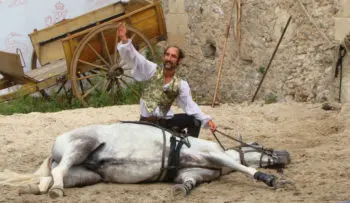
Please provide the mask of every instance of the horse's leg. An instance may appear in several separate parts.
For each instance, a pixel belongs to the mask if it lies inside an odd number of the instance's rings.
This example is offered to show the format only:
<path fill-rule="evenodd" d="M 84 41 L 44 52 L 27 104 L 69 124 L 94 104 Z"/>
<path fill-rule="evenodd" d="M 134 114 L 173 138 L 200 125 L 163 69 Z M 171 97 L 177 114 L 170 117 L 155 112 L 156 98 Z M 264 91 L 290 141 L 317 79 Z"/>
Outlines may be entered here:
<path fill-rule="evenodd" d="M 70 168 L 67 174 L 64 178 L 63 183 L 64 181 L 64 187 L 66 188 L 75 187 L 79 187 L 83 186 L 92 185 L 103 181 L 102 177 L 98 174 L 84 167 L 80 166 L 78 166 Z"/>
<path fill-rule="evenodd" d="M 38 169 L 34 174 L 34 175 L 39 176 L 39 184 L 35 183 L 30 184 L 26 185 L 20 187 L 18 192 L 20 195 L 23 194 L 34 194 L 38 195 L 41 194 L 46 193 L 48 189 L 52 183 L 51 170 L 51 157 L 45 159 Z"/>
<path fill-rule="evenodd" d="M 242 172 L 249 175 L 255 179 L 263 182 L 269 186 L 273 187 L 276 186 L 276 177 L 270 174 L 268 174 L 261 172 L 254 168 L 245 166 L 232 160 L 226 153 L 209 152 L 208 155 L 204 155 L 209 161 L 223 165 L 233 169 L 234 170 Z"/>
<path fill-rule="evenodd" d="M 39 184 L 28 184 L 20 187 L 18 192 L 20 195 L 25 194 L 33 194 L 38 195 L 47 193 L 47 192 L 49 188 L 52 183 L 52 179 L 53 180 L 51 176 L 45 176 L 39 178 Z"/>
<path fill-rule="evenodd" d="M 245 166 L 235 161 L 229 154 L 224 151 L 220 147 L 217 143 L 207 142 L 209 141 L 197 139 L 196 142 L 190 142 L 192 143 L 191 148 L 183 149 L 183 153 L 184 152 L 188 150 L 190 154 L 194 155 L 195 153 L 199 157 L 203 157 L 210 161 L 219 165 L 225 166 L 237 171 L 239 171 L 249 175 L 257 180 L 261 181 L 265 183 L 270 186 L 275 186 L 276 181 L 276 177 L 272 175 L 266 174 L 258 171 L 254 168 Z"/>
<path fill-rule="evenodd" d="M 85 159 L 101 145 L 98 140 L 90 137 L 82 137 L 82 138 L 70 141 L 67 146 L 65 146 L 66 150 L 62 154 L 61 160 L 60 160 L 58 165 L 53 169 L 51 173 L 53 178 L 53 184 L 49 191 L 50 197 L 54 198 L 59 197 L 64 195 L 63 191 L 64 185 L 64 178 L 68 173 L 69 169 L 74 165 L 78 165 L 82 163 Z M 53 153 L 53 158 L 55 162 L 55 154 L 56 148 L 54 146 Z M 58 149 L 63 146 L 57 146 Z M 58 153 L 57 157 L 59 157 L 59 153 Z"/>
<path fill-rule="evenodd" d="M 38 186 L 40 193 L 40 194 L 44 194 L 47 193 L 48 189 L 49 189 L 53 182 L 53 178 L 50 176 L 46 176 L 48 177 L 40 177 L 40 182 Z"/>
<path fill-rule="evenodd" d="M 91 185 L 101 182 L 102 180 L 101 176 L 98 174 L 81 166 L 74 166 L 68 170 L 68 172 L 63 179 L 64 186 L 65 188 L 82 186 Z M 41 194 L 47 193 L 47 192 L 49 188 L 52 184 L 53 183 L 53 179 L 50 175 L 46 177 L 40 177 L 40 182 L 38 188 Z M 53 168 L 55 168 L 57 164 L 53 163 Z"/>
<path fill-rule="evenodd" d="M 220 172 L 216 170 L 207 169 L 203 168 L 191 168 L 189 169 L 184 169 L 180 170 L 177 176 L 174 181 L 180 184 L 176 184 L 174 187 L 174 194 L 177 195 L 182 193 L 184 196 L 188 195 L 195 186 L 203 182 L 207 182 L 215 179 L 219 177 L 220 176 Z"/>

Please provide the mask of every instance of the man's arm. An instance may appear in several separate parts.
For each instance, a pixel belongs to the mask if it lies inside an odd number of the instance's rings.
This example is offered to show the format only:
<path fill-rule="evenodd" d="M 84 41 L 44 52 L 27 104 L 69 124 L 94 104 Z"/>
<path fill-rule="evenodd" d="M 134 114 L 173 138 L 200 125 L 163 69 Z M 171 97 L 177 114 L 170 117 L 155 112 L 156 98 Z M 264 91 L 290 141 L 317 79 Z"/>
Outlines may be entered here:
<path fill-rule="evenodd" d="M 121 40 L 118 44 L 117 48 L 121 58 L 121 63 L 126 65 L 131 68 L 133 68 L 131 72 L 133 77 L 138 81 L 142 81 L 147 80 L 155 73 L 157 66 L 158 65 L 154 63 L 150 61 L 149 61 L 136 50 L 133 45 L 130 39 L 127 38 L 126 31 L 127 33 L 126 28 L 124 24 L 121 24 L 118 29 L 118 33 Z"/>
<path fill-rule="evenodd" d="M 179 92 L 179 94 L 177 102 L 180 107 L 186 114 L 195 116 L 195 118 L 201 121 L 202 125 L 202 127 L 209 126 L 209 127 L 212 132 L 216 130 L 216 126 L 211 117 L 203 113 L 200 109 L 198 105 L 198 104 L 193 101 L 190 88 L 187 82 L 182 80 L 181 79 L 181 84 Z"/>

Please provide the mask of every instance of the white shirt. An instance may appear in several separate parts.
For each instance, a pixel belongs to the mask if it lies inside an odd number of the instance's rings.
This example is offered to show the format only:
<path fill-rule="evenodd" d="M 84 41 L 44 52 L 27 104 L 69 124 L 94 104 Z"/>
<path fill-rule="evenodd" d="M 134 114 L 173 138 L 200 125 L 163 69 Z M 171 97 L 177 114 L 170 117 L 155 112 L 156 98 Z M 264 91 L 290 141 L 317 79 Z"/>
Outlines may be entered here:
<path fill-rule="evenodd" d="M 123 44 L 120 42 L 117 47 L 118 50 L 123 63 L 128 66 L 132 68 L 131 73 L 134 78 L 138 81 L 142 81 L 149 80 L 154 74 L 158 65 L 148 60 L 136 50 L 129 39 L 128 43 Z M 191 95 L 191 91 L 189 85 L 185 80 L 180 80 L 179 94 L 177 98 L 177 103 L 180 108 L 188 115 L 193 115 L 197 119 L 201 121 L 202 127 L 206 125 L 209 120 L 211 120 L 211 117 L 202 113 L 199 107 L 193 100 Z M 163 117 L 163 116 L 158 107 L 152 112 L 148 112 L 148 111 L 143 100 L 140 98 L 140 113 L 142 117 L 148 117 L 152 116 Z M 169 118 L 173 117 L 174 113 L 170 108 L 165 118 Z M 165 91 L 168 88 L 169 84 L 165 84 L 163 87 Z"/>

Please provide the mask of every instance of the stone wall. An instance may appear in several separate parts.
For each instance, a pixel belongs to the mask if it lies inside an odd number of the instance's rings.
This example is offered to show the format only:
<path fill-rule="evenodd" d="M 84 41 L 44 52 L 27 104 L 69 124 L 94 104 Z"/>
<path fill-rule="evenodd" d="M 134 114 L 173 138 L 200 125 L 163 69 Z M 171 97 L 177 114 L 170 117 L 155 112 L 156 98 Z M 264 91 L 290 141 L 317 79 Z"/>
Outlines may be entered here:
<path fill-rule="evenodd" d="M 269 98 L 277 98 L 277 101 L 333 101 L 337 99 L 338 93 L 338 78 L 334 78 L 334 70 L 339 42 L 349 30 L 340 29 L 349 21 L 336 19 L 350 17 L 349 12 L 345 7 L 349 0 L 323 0 L 301 1 L 318 29 L 314 26 L 304 12 L 297 0 L 242 0 L 241 33 L 240 46 L 233 32 L 236 19 L 233 19 L 229 36 L 224 65 L 222 71 L 220 90 L 218 96 L 220 102 L 239 102 L 250 101 L 263 75 L 262 71 L 266 68 L 285 25 L 291 14 L 292 20 L 256 99 L 261 100 Z M 232 4 L 232 0 L 162 0 L 169 34 L 169 43 L 181 44 L 186 54 L 186 58 L 180 70 L 180 74 L 189 81 L 194 97 L 202 103 L 211 103 L 214 93 L 217 76 L 217 70 L 225 39 L 225 32 Z M 344 23 L 339 25 L 340 21 Z"/>

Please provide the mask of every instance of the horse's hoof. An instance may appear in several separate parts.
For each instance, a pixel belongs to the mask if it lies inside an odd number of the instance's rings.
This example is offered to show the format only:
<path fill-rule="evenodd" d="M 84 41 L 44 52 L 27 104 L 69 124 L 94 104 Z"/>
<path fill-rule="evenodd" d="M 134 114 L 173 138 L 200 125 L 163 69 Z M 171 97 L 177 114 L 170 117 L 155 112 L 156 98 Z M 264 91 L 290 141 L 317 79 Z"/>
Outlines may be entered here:
<path fill-rule="evenodd" d="M 284 179 L 278 179 L 280 180 L 276 181 L 276 183 L 274 187 L 277 189 L 280 188 L 288 187 L 288 185 L 293 186 L 291 187 L 295 187 L 295 183 L 293 181 Z"/>
<path fill-rule="evenodd" d="M 22 186 L 19 188 L 18 193 L 19 195 L 28 194 L 32 194 L 39 195 L 40 193 L 39 187 L 35 184 L 27 184 L 29 185 Z"/>
<path fill-rule="evenodd" d="M 276 187 L 276 184 L 277 180 L 276 176 L 269 174 L 267 174 L 259 171 L 254 174 L 254 177 L 256 180 L 264 182 L 265 184 L 271 187 Z"/>
<path fill-rule="evenodd" d="M 181 195 L 186 196 L 188 195 L 188 191 L 185 186 L 181 184 L 178 184 L 174 186 L 173 189 L 173 196 L 177 196 Z"/>
<path fill-rule="evenodd" d="M 64 192 L 63 189 L 59 188 L 51 188 L 49 191 L 49 195 L 51 198 L 55 198 L 62 197 L 64 196 Z"/>

